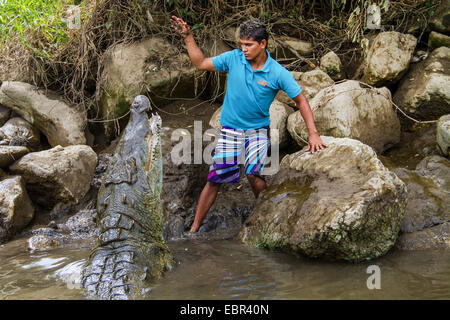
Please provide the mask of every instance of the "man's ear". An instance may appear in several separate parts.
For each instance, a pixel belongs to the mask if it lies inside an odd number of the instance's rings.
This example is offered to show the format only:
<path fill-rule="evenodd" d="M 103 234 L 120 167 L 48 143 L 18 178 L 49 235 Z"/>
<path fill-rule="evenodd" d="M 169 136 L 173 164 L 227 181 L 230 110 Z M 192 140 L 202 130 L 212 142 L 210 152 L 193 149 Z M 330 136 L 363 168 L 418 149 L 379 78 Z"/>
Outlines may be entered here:
<path fill-rule="evenodd" d="M 262 39 L 260 43 L 260 45 L 264 45 L 264 48 L 267 49 L 267 41 L 264 39 Z"/>

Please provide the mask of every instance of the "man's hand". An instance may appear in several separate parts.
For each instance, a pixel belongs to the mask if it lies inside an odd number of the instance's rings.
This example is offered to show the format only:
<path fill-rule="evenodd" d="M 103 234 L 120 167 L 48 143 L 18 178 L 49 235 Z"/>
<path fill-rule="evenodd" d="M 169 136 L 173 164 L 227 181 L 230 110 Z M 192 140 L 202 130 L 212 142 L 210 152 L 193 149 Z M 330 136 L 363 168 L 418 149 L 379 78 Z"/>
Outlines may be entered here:
<path fill-rule="evenodd" d="M 172 19 L 172 23 L 171 27 L 176 31 L 184 38 L 185 38 L 192 33 L 190 29 L 190 26 L 183 20 L 182 19 L 175 16 L 172 16 L 171 19 Z"/>
<path fill-rule="evenodd" d="M 320 137 L 317 133 L 313 133 L 309 135 L 308 144 L 306 151 L 310 151 L 311 149 L 311 153 L 314 153 L 315 151 L 319 151 L 329 146 L 328 145 L 324 143 Z"/>

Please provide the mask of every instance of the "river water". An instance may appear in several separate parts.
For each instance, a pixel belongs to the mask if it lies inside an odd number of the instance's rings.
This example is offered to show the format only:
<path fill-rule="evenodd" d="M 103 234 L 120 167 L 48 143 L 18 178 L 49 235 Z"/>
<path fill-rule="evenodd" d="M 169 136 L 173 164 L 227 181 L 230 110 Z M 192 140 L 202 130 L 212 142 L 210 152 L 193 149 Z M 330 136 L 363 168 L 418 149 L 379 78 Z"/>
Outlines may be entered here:
<path fill-rule="evenodd" d="M 171 271 L 165 273 L 162 279 L 149 285 L 148 299 L 280 299 L 450 299 L 450 256 L 447 250 L 401 251 L 394 248 L 386 255 L 378 259 L 357 264 L 342 262 L 329 262 L 293 256 L 282 252 L 272 252 L 265 249 L 251 248 L 234 240 L 191 240 L 168 241 L 169 246 L 176 260 L 176 267 Z M 86 299 L 76 280 L 79 270 L 88 257 L 91 249 L 91 243 L 77 243 L 72 245 L 43 252 L 28 252 L 26 239 L 17 239 L 0 246 L 0 299 Z M 372 265 L 377 265 L 380 269 L 380 289 L 368 289 L 367 283 L 372 274 L 366 269 Z"/>

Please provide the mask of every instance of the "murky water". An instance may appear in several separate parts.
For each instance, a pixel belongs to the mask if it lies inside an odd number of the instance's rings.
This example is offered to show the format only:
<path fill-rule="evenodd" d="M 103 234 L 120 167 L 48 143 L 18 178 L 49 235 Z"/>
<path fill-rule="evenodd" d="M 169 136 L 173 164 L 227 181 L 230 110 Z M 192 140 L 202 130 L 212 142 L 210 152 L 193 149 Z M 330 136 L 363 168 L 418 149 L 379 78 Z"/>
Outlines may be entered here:
<path fill-rule="evenodd" d="M 385 256 L 379 259 L 358 264 L 352 264 L 341 262 L 327 262 L 296 257 L 280 252 L 271 252 L 264 249 L 250 248 L 233 240 L 182 240 L 168 242 L 177 263 L 173 271 L 165 273 L 164 279 L 152 284 L 148 299 L 450 299 L 450 254 L 447 250 L 401 251 L 394 249 Z M 17 239 L 0 247 L 0 299 L 85 299 L 83 291 L 72 281 L 89 254 L 90 246 L 86 244 L 33 253 L 27 252 L 25 239 Z M 381 289 L 367 289 L 368 272 L 367 267 L 371 265 L 379 265 L 381 273 Z"/>

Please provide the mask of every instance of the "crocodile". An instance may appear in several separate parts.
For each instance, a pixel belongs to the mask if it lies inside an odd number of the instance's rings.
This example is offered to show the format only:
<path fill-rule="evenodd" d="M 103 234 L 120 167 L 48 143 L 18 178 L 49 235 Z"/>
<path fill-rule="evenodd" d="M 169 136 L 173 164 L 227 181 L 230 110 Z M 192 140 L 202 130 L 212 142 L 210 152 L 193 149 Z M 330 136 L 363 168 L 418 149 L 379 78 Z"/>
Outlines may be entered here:
<path fill-rule="evenodd" d="M 139 94 L 132 103 L 130 119 L 122 137 L 117 144 L 114 155 L 99 189 L 97 200 L 97 223 L 99 234 L 95 248 L 91 252 L 81 274 L 81 283 L 90 297 L 103 299 L 122 300 L 145 298 L 147 281 L 160 279 L 165 271 L 173 268 L 174 260 L 162 235 L 163 225 L 163 215 L 160 197 L 162 185 L 161 123 L 161 118 L 157 113 L 149 119 L 146 112 L 150 106 L 149 98 Z"/>

